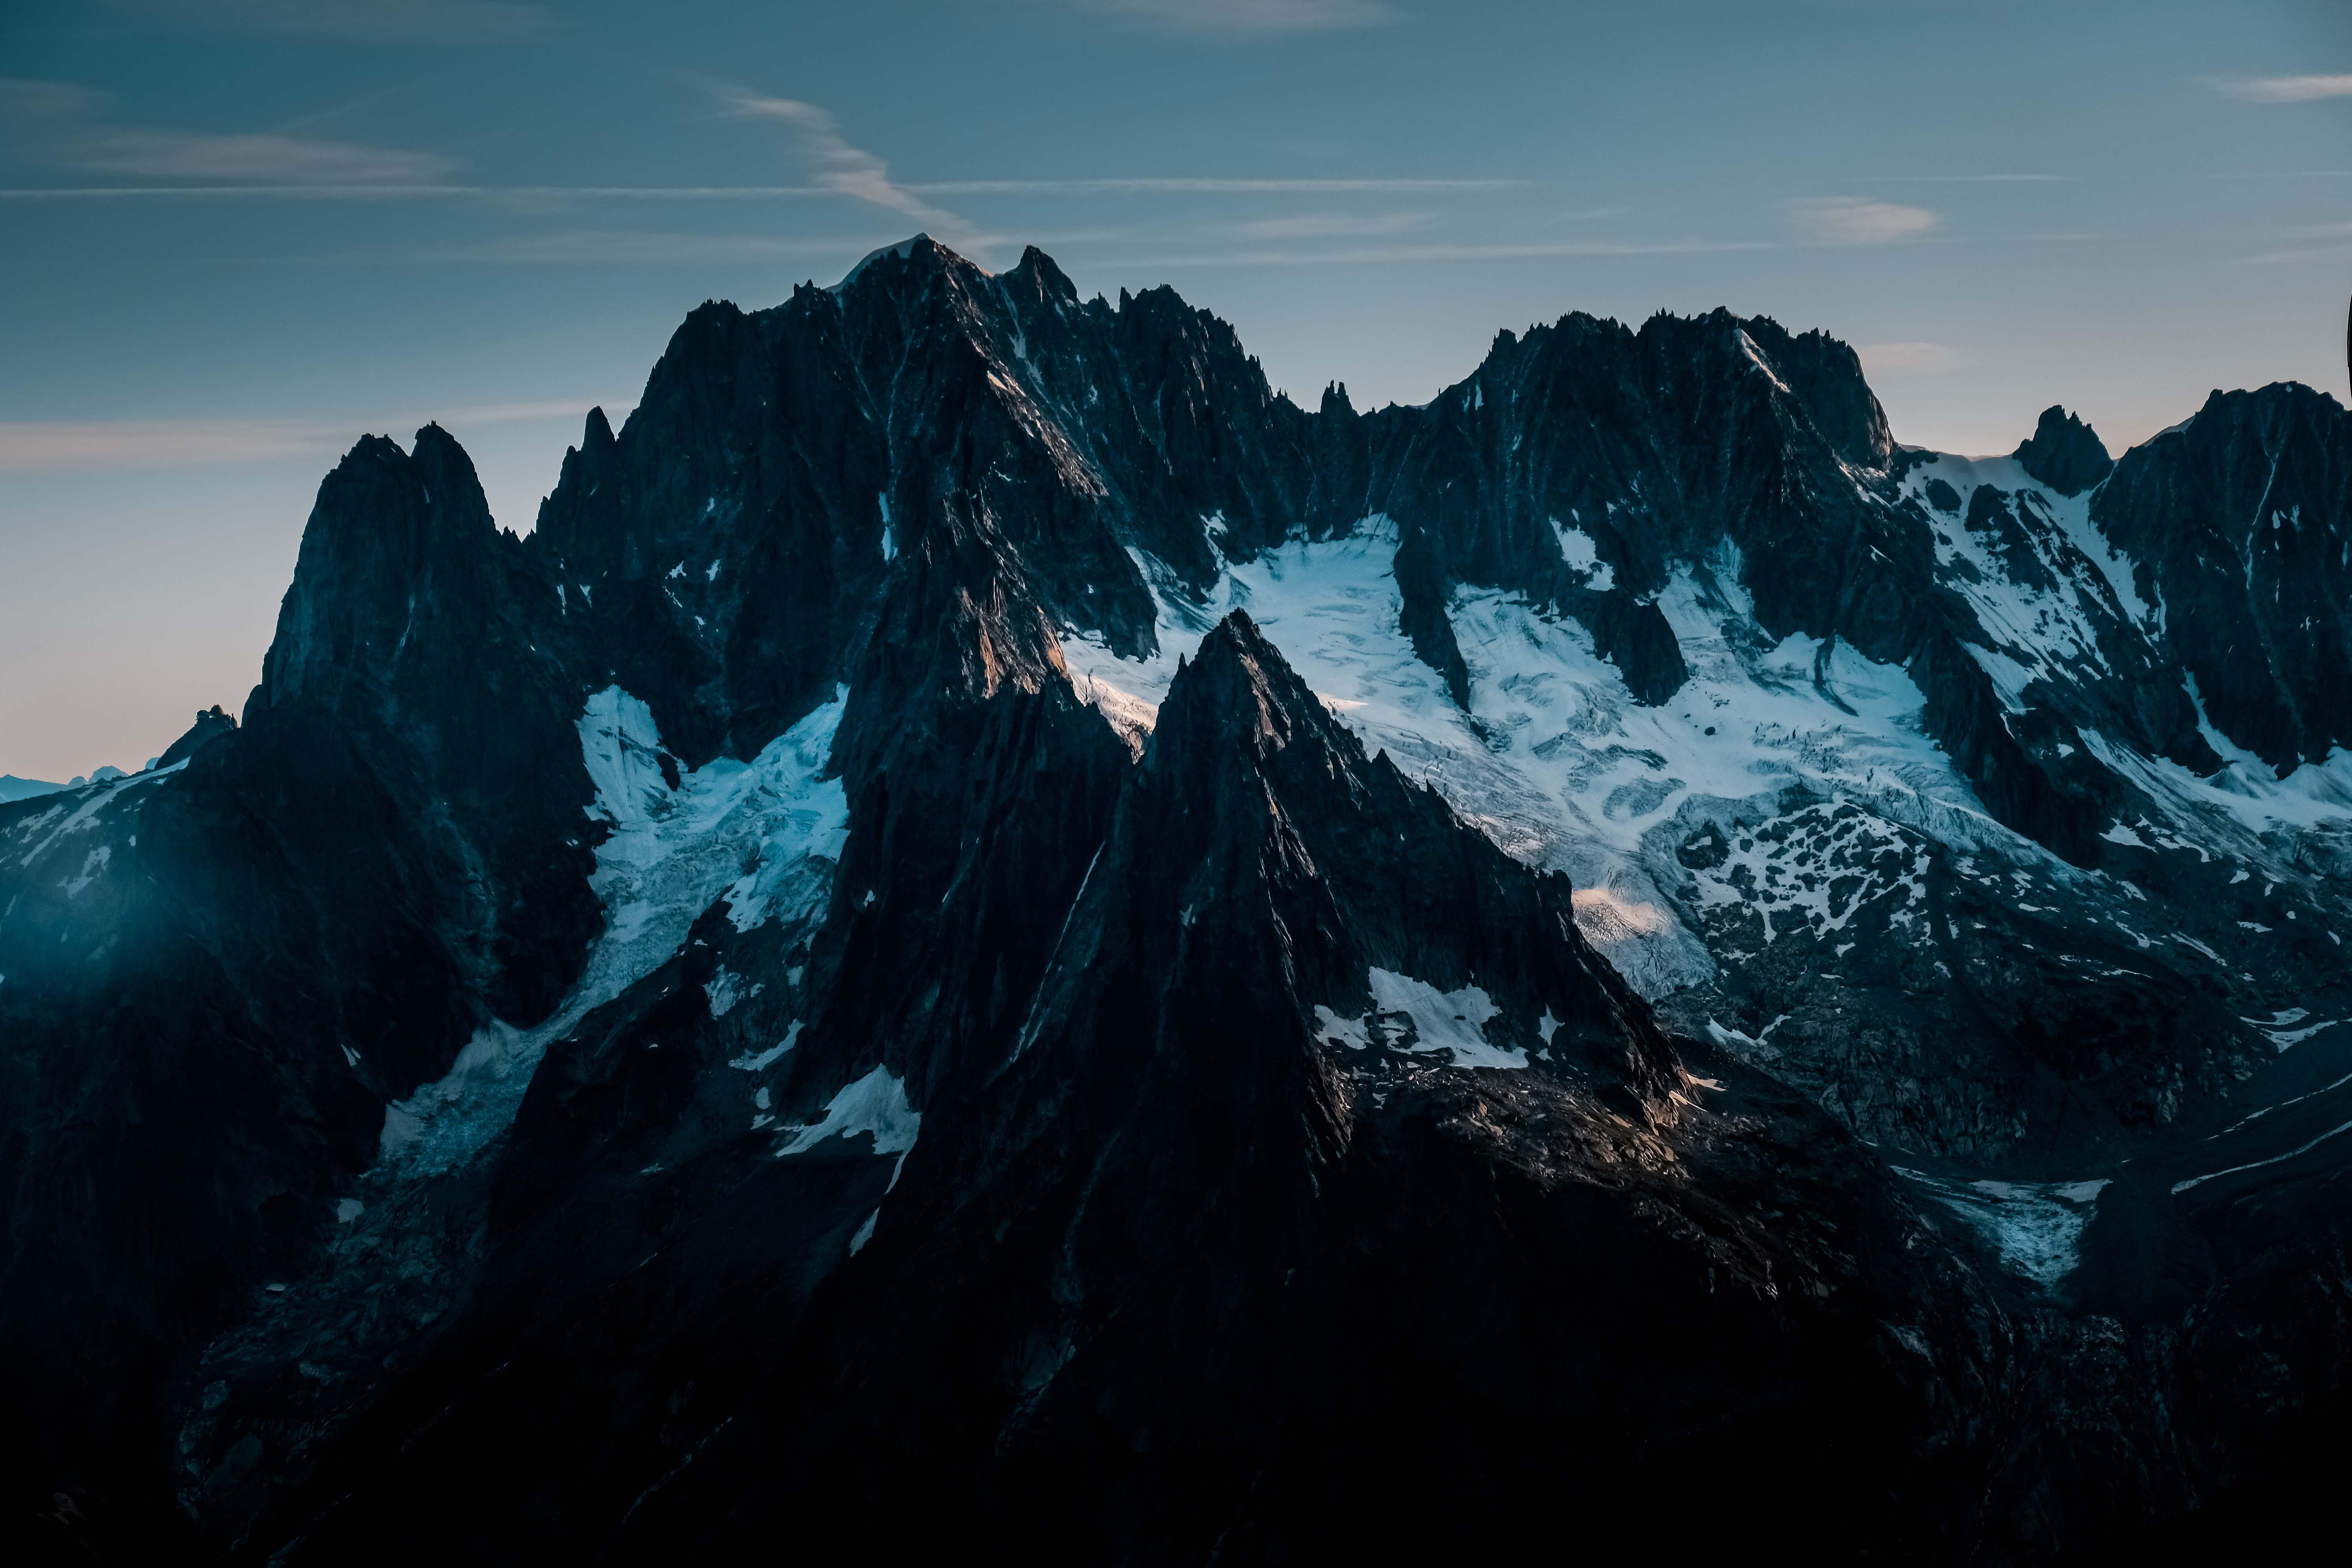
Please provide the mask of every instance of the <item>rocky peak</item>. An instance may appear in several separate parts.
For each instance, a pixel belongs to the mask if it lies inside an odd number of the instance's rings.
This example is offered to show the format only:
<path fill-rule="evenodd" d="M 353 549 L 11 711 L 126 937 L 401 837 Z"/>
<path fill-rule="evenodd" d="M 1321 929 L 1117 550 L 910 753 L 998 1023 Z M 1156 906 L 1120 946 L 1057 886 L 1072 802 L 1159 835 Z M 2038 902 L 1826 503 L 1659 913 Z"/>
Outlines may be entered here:
<path fill-rule="evenodd" d="M 261 683 L 266 702 L 273 705 L 357 682 L 380 686 L 390 681 L 411 646 L 418 611 L 492 595 L 499 539 L 473 467 L 455 441 L 435 424 L 418 431 L 414 455 L 384 437 L 364 437 L 325 479 L 305 529 L 293 582 L 283 603 Z"/>
<path fill-rule="evenodd" d="M 197 711 L 193 727 L 173 742 L 155 763 L 156 767 L 170 767 L 193 756 L 213 742 L 235 733 L 238 728 L 236 719 L 226 714 L 216 703 L 210 709 Z"/>
<path fill-rule="evenodd" d="M 590 855 L 579 836 L 580 814 L 593 795 L 582 761 L 577 722 L 593 666 L 581 657 L 556 590 L 523 542 L 495 528 L 470 458 L 445 430 L 428 424 L 409 453 L 382 437 L 362 438 L 321 485 L 236 753 L 239 769 L 224 789 L 268 789 L 272 774 L 345 779 L 347 810 L 378 809 L 413 823 L 409 835 L 384 834 L 368 851 L 388 862 L 364 874 L 409 879 L 415 910 L 503 1016 L 537 1018 L 578 971 L 577 934 L 594 921 L 594 896 L 577 880 Z M 324 815 L 281 832 L 300 855 L 336 856 L 331 820 Z M 409 1042 L 423 1071 L 437 1070 L 456 1045 L 432 1037 Z"/>
<path fill-rule="evenodd" d="M 1441 796 L 1405 779 L 1385 753 L 1367 759 L 1362 742 L 1313 692 L 1244 611 L 1221 621 L 1171 686 L 1126 824 L 1138 857 L 1160 863 L 1195 915 L 1274 897 L 1282 911 L 1270 928 L 1286 932 L 1300 1000 L 1355 1017 L 1380 994 L 1370 976 L 1377 970 L 1496 1012 L 1480 1033 L 1496 1055 L 1549 1063 L 1644 1100 L 1662 1097 L 1675 1069 L 1672 1053 L 1646 1008 L 1576 928 L 1567 878 L 1530 871 L 1457 817 Z M 1181 869 L 1193 855 L 1202 858 L 1189 879 Z"/>
<path fill-rule="evenodd" d="M 1733 318 L 1738 328 L 1805 411 L 1807 417 L 1839 457 L 1858 468 L 1885 469 L 1893 455 L 1894 444 L 1883 408 L 1867 384 L 1857 355 L 1851 346 L 1817 330 L 1793 335 L 1769 318 Z"/>
<path fill-rule="evenodd" d="M 1154 736 L 1150 763 L 1155 769 L 1171 766 L 1173 757 L 1228 737 L 1238 741 L 1244 752 L 1262 761 L 1286 748 L 1298 731 L 1307 731 L 1332 750 L 1354 746 L 1353 739 L 1332 719 L 1244 610 L 1234 610 L 1216 626 L 1190 660 L 1181 660 Z"/>
<path fill-rule="evenodd" d="M 2214 392 L 2194 417 L 2126 454 L 2091 500 L 2091 516 L 2105 536 L 2134 562 L 2147 595 L 2165 605 L 2164 637 L 2173 658 L 2195 684 L 2211 724 L 2281 772 L 2352 742 L 2352 416 L 2332 396 L 2287 382 L 2251 391 Z"/>
<path fill-rule="evenodd" d="M 2058 405 L 2043 410 L 2032 437 L 2020 445 L 2012 455 L 2028 474 L 2063 496 L 2074 496 L 2099 483 L 2114 467 L 2114 460 L 2091 427 Z"/>
<path fill-rule="evenodd" d="M 1063 308 L 1077 307 L 1080 300 L 1076 286 L 1051 258 L 1034 245 L 1026 246 L 1018 265 L 998 278 L 999 287 L 1013 294 L 1027 294 L 1039 300 Z"/>
<path fill-rule="evenodd" d="M 856 263 L 831 290 L 845 295 L 856 289 L 879 286 L 888 288 L 903 287 L 908 279 L 925 280 L 944 273 L 979 279 L 986 275 L 974 264 L 932 238 L 927 232 L 919 232 L 908 239 L 873 250 Z"/>

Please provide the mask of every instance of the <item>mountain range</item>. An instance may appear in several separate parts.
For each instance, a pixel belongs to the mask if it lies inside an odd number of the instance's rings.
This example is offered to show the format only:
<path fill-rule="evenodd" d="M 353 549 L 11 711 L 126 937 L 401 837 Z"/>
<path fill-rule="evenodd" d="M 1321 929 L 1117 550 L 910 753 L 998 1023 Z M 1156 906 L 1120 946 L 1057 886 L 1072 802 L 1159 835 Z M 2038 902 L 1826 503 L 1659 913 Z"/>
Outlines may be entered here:
<path fill-rule="evenodd" d="M 2004 458 L 1901 446 L 1846 344 L 1729 312 L 1503 331 L 1472 375 L 1418 408 L 1285 397 L 1223 321 L 1163 289 L 1087 300 L 1041 251 L 994 276 L 919 235 L 764 311 L 706 303 L 678 328 L 623 429 L 595 411 L 528 535 L 495 525 L 467 454 L 440 428 L 361 441 L 325 479 L 242 722 L 214 708 L 149 768 L 0 806 L 0 1405 L 11 1530 L 60 1560 L 667 1562 L 845 1544 L 894 1555 L 990 1543 L 1054 1562 L 1276 1561 L 1567 1541 L 1978 1564 L 2247 1546 L 2320 1519 L 2352 1361 L 2352 415 L 2304 385 L 2225 393 L 2119 458 L 2061 408 Z"/>

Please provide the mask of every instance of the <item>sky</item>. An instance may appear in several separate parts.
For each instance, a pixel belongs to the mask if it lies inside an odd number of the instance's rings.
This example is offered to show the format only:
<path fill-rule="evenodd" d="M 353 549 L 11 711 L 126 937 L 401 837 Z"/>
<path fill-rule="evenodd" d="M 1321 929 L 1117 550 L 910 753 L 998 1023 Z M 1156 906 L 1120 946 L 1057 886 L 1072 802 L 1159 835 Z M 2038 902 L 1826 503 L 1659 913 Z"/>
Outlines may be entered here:
<path fill-rule="evenodd" d="M 318 481 L 356 438 L 440 420 L 473 454 L 500 523 L 526 531 L 591 404 L 624 411 L 685 312 L 711 297 L 760 308 L 919 229 L 996 268 L 1036 242 L 1089 294 L 1166 284 L 1233 322 L 1276 384 L 1307 403 L 1336 378 L 1360 406 L 1424 401 L 1473 369 L 1496 332 L 1580 310 L 1627 321 L 1725 306 L 1853 342 L 1901 441 L 1970 454 L 2011 449 L 2053 402 L 2082 412 L 2117 452 L 2191 414 L 2210 390 L 2297 379 L 2346 397 L 2341 331 L 2352 269 L 2352 4 L 2334 0 L 878 0 L 708 5 L 689 0 L 10 0 L 0 7 L 0 773 L 56 780 L 154 756 L 213 702 L 238 712 L 257 674 Z"/>

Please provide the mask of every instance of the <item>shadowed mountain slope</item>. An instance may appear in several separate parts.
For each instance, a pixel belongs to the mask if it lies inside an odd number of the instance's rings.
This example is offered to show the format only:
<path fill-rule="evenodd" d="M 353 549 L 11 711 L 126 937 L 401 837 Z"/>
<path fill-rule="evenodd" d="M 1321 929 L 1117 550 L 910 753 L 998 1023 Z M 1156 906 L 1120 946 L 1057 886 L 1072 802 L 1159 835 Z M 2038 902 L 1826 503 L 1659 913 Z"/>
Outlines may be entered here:
<path fill-rule="evenodd" d="M 1505 331 L 1474 375 L 1420 408 L 1292 405 L 1221 322 L 1163 289 L 1087 301 L 1039 251 L 994 277 L 919 236 L 770 310 L 698 309 L 619 432 L 595 413 L 528 538 L 495 527 L 466 456 L 443 431 L 362 442 L 326 479 L 244 722 L 208 714 L 151 770 L 0 806 L 0 1375 L 15 1515 L 42 1551 L 324 1563 L 429 1551 L 473 1561 L 736 1555 L 893 1521 L 909 1547 L 984 1537 L 1050 1560 L 1183 1561 L 1517 1540 L 1558 1517 L 1676 1518 L 1694 1545 L 1781 1532 L 1827 1556 L 2030 1563 L 2278 1496 L 2286 1457 L 2341 1418 L 2352 781 L 2345 763 L 2345 411 L 2299 386 L 2231 394 L 2120 460 L 2058 409 L 2008 458 L 1900 447 L 1844 344 L 1727 313 Z"/>

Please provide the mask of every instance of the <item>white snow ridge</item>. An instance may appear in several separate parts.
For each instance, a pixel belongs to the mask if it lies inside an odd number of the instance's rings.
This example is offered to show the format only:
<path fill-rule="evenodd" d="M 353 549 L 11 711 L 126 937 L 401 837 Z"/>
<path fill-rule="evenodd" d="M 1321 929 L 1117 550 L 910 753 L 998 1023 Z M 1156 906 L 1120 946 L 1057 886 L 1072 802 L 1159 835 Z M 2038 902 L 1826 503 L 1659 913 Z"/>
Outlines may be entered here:
<path fill-rule="evenodd" d="M 770 919 L 803 920 L 821 905 L 847 832 L 847 806 L 842 784 L 822 775 L 847 696 L 845 687 L 746 763 L 723 756 L 682 775 L 674 792 L 662 775 L 660 736 L 647 705 L 615 686 L 591 696 L 578 723 L 585 765 L 597 793 L 589 815 L 610 827 L 589 882 L 605 907 L 605 926 L 571 994 L 547 1020 L 525 1030 L 494 1019 L 478 1029 L 444 1078 L 387 1109 L 377 1173 L 387 1177 L 428 1174 L 457 1164 L 509 1125 L 544 1047 L 569 1033 L 589 1011 L 618 995 L 674 952 L 697 917 L 724 896 L 736 928 L 747 931 Z M 713 1009 L 733 1005 L 733 990 L 714 981 Z"/>
<path fill-rule="evenodd" d="M 1315 1009 L 1319 1037 L 1327 1043 L 1360 1050 L 1376 1043 L 1392 1049 L 1445 1055 L 1454 1066 L 1523 1068 L 1529 1065 L 1524 1049 L 1497 1047 L 1486 1040 L 1483 1026 L 1502 1013 L 1486 991 L 1473 984 L 1447 993 L 1409 975 L 1375 967 L 1368 972 L 1374 1007 L 1360 1019 L 1346 1019 L 1319 1004 Z"/>
<path fill-rule="evenodd" d="M 1471 710 L 1461 711 L 1401 631 L 1393 526 L 1375 516 L 1344 540 L 1289 543 L 1227 569 L 1207 598 L 1195 603 L 1150 558 L 1138 558 L 1160 605 L 1157 656 L 1132 661 L 1075 632 L 1061 646 L 1076 689 L 1139 744 L 1178 664 L 1225 613 L 1242 607 L 1341 721 L 1518 859 L 1572 877 L 1580 930 L 1648 998 L 1714 978 L 1716 963 L 1669 893 L 1684 881 L 1668 841 L 1736 805 L 1767 816 L 1788 786 L 1859 803 L 1878 816 L 1958 844 L 2014 837 L 1990 819 L 1921 724 L 1926 699 L 1903 670 L 1798 634 L 1774 644 L 1757 631 L 1736 554 L 1727 545 L 1702 569 L 1679 572 L 1658 599 L 1691 670 L 1688 683 L 1662 707 L 1640 705 L 1581 625 L 1545 616 L 1518 597 L 1490 590 L 1458 590 L 1450 615 L 1471 679 Z"/>

